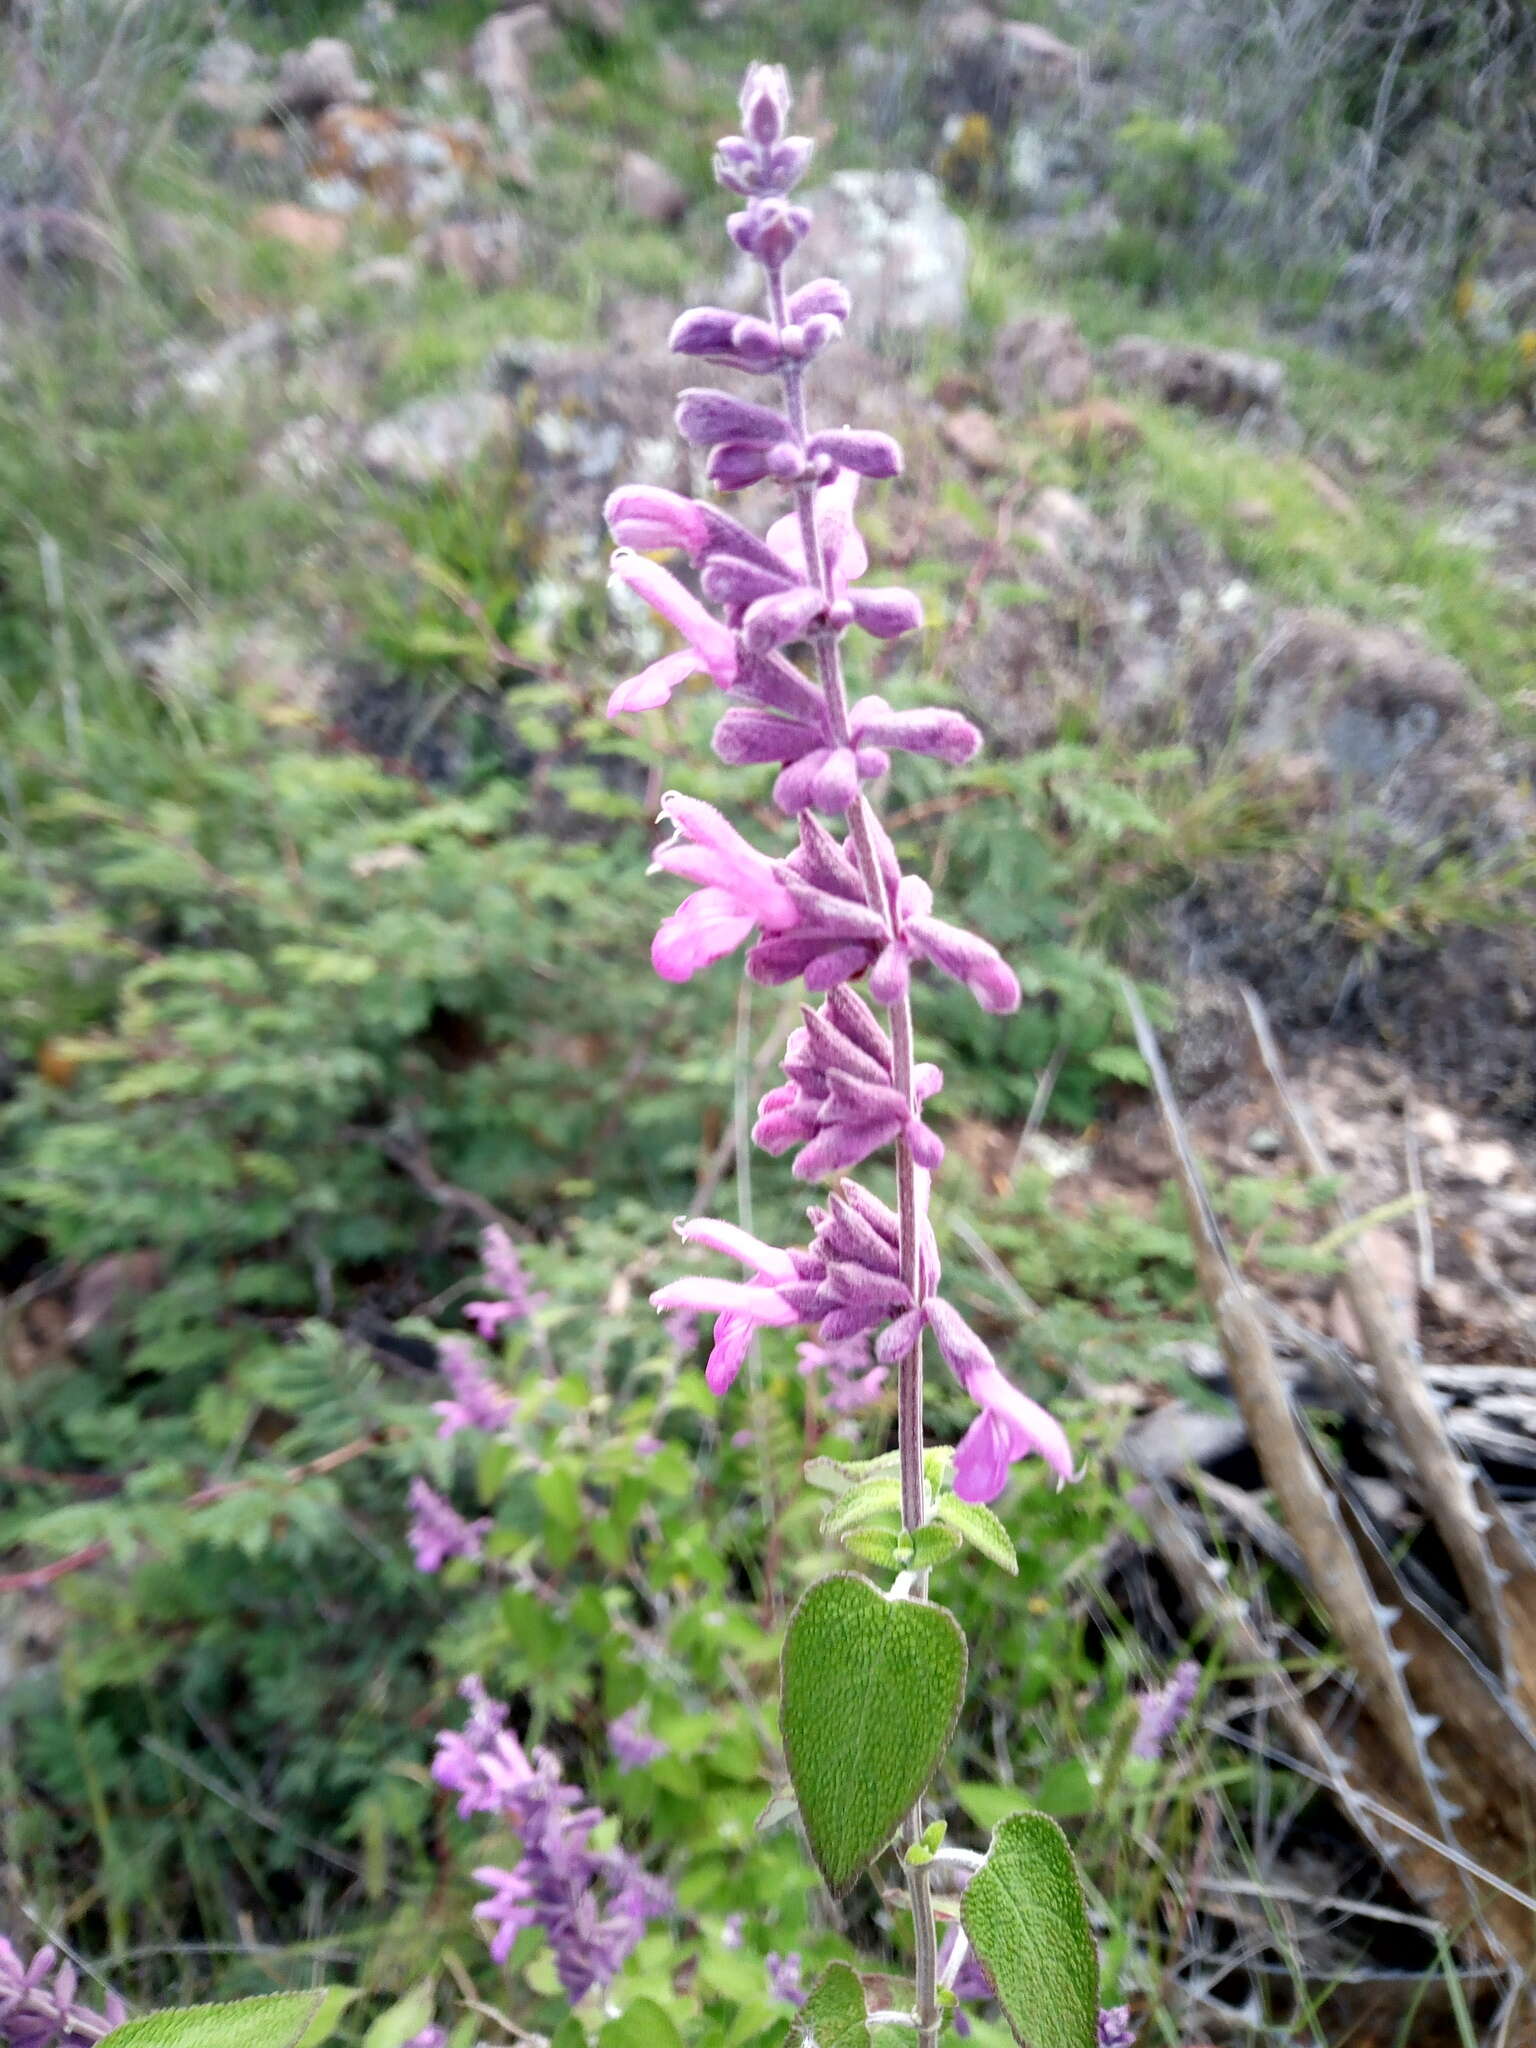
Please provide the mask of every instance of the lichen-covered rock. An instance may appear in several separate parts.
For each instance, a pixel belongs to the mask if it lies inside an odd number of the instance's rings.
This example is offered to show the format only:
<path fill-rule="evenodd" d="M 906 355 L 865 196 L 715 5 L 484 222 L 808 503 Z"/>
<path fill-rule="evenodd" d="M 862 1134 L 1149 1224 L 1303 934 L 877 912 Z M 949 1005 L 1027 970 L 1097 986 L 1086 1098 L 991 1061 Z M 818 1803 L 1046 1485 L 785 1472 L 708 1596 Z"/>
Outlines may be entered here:
<path fill-rule="evenodd" d="M 490 219 L 446 221 L 432 228 L 416 243 L 417 250 L 430 270 L 458 277 L 477 291 L 486 292 L 509 288 L 521 277 L 526 251 L 526 233 L 521 218 L 508 210 Z"/>
<path fill-rule="evenodd" d="M 1148 392 L 1169 404 L 1186 405 L 1213 417 L 1239 420 L 1251 413 L 1274 416 L 1283 409 L 1286 387 L 1285 367 L 1275 359 L 1195 344 L 1165 342 L 1149 336 L 1127 335 L 1114 344 L 1104 363 L 1109 377 L 1124 388 Z"/>
<path fill-rule="evenodd" d="M 1077 407 L 1087 396 L 1092 380 L 1092 359 L 1082 335 L 1070 315 L 1029 314 L 1009 322 L 996 336 L 989 363 L 990 378 L 999 401 L 1008 412 L 1029 413 L 1041 408 Z"/>
<path fill-rule="evenodd" d="M 924 171 L 840 171 L 806 200 L 817 218 L 800 256 L 804 276 L 834 270 L 848 285 L 854 300 L 853 332 L 863 340 L 883 340 L 960 327 L 967 312 L 970 247 L 965 225 L 946 204 L 937 181 Z M 736 287 L 739 297 L 754 289 L 756 273 L 741 272 Z"/>
<path fill-rule="evenodd" d="M 366 469 L 383 481 L 416 486 L 432 485 L 458 474 L 498 444 L 511 442 L 514 424 L 512 411 L 505 398 L 493 391 L 470 391 L 427 397 L 414 402 L 369 429 L 362 441 L 361 457 Z"/>
<path fill-rule="evenodd" d="M 620 159 L 617 180 L 617 196 L 624 211 L 648 223 L 664 226 L 677 224 L 687 212 L 691 196 L 686 186 L 656 160 L 639 151 L 629 150 Z"/>

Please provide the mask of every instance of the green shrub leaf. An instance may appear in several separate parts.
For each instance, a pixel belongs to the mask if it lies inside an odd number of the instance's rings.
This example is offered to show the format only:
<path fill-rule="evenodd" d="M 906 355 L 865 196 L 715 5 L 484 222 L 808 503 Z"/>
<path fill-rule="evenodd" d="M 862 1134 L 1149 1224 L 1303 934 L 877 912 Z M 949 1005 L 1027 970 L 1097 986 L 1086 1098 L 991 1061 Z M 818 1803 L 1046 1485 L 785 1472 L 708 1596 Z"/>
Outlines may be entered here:
<path fill-rule="evenodd" d="M 125 2022 L 105 2038 L 111 2048 L 301 2048 L 313 2048 L 329 2036 L 352 1994 L 345 1991 L 318 1989 L 152 2013 Z"/>
<path fill-rule="evenodd" d="M 682 2038 L 671 2018 L 654 2000 L 642 1997 L 634 2000 L 621 2015 L 604 2025 L 599 2035 L 599 2048 L 683 2048 Z"/>
<path fill-rule="evenodd" d="M 1011 1575 L 1017 1576 L 1018 1564 L 1016 1548 L 1005 1526 L 990 1508 L 981 1503 L 963 1500 L 952 1493 L 940 1494 L 932 1509 L 936 1520 L 955 1532 L 985 1556 Z"/>
<path fill-rule="evenodd" d="M 1030 2048 L 1096 2048 L 1098 2006 L 1098 1960 L 1078 1874 L 1065 1836 L 1055 1822 L 1040 1813 L 1021 1813 L 1000 1822 L 985 1861 L 966 1887 L 961 1910 L 962 1924 L 1018 2041 Z"/>
<path fill-rule="evenodd" d="M 882 1850 L 931 1777 L 949 1742 L 962 1703 L 967 1663 L 965 1639 L 949 1611 L 930 1603 L 888 1599 L 863 1577 L 838 1573 L 807 1589 L 788 1625 L 781 1666 L 782 1724 L 789 1773 L 814 1859 L 835 1897 L 847 1892 L 863 1868 Z"/>
<path fill-rule="evenodd" d="M 783 2048 L 800 2048 L 814 2041 L 815 2048 L 865 2048 L 869 2040 L 865 1995 L 858 1975 L 847 1963 L 835 1962 L 822 1974 L 785 2034 Z"/>

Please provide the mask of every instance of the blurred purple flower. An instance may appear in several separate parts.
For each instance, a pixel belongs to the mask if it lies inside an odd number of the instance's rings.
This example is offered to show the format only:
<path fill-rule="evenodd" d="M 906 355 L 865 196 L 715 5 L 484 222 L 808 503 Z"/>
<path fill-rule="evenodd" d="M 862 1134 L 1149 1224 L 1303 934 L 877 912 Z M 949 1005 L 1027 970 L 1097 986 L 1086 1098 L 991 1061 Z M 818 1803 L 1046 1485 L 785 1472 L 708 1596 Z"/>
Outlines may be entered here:
<path fill-rule="evenodd" d="M 637 1706 L 627 1710 L 610 1723 L 608 1732 L 611 1751 L 621 1773 L 626 1774 L 646 1766 L 667 1754 L 666 1744 L 654 1737 L 641 1723 L 642 1709 Z"/>
<path fill-rule="evenodd" d="M 1135 2048 L 1136 2030 L 1131 2020 L 1130 2007 L 1124 2005 L 1100 2011 L 1097 2023 L 1097 2048 Z"/>
<path fill-rule="evenodd" d="M 465 1303 L 465 1313 L 483 1339 L 491 1342 L 506 1323 L 524 1320 L 548 1299 L 545 1294 L 532 1292 L 516 1248 L 507 1232 L 501 1225 L 490 1225 L 480 1238 L 483 1278 L 493 1298 Z"/>
<path fill-rule="evenodd" d="M 430 2024 L 403 2044 L 403 2048 L 446 2048 L 448 2037 L 447 2030 L 437 2024 Z"/>
<path fill-rule="evenodd" d="M 483 1556 L 483 1538 L 493 1524 L 488 1516 L 469 1523 L 420 1476 L 411 1481 L 409 1496 L 412 1519 L 407 1535 L 418 1571 L 434 1574 L 453 1558 L 479 1559 Z"/>
<path fill-rule="evenodd" d="M 802 2007 L 806 2003 L 807 1995 L 803 1987 L 803 1960 L 798 1952 L 792 1951 L 782 1955 L 771 1951 L 764 1960 L 771 1996 L 796 2008 Z"/>
<path fill-rule="evenodd" d="M 604 1817 L 599 1808 L 584 1804 L 581 1790 L 561 1781 L 559 1761 L 549 1750 L 537 1750 L 531 1762 L 507 1727 L 509 1709 L 488 1696 L 479 1679 L 469 1679 L 461 1689 L 472 1707 L 465 1730 L 440 1732 L 432 1773 L 438 1783 L 460 1794 L 459 1813 L 495 1813 L 521 1839 L 522 1855 L 515 1867 L 481 1866 L 473 1873 L 492 1893 L 474 1912 L 492 1928 L 491 1954 L 504 1964 L 519 1931 L 537 1926 L 550 1943 L 563 1989 L 574 2005 L 595 1986 L 605 1989 L 639 1941 L 647 1925 L 673 1910 L 670 1889 L 622 1849 L 596 1849 L 590 1839 Z"/>
<path fill-rule="evenodd" d="M 461 1430 L 477 1430 L 491 1435 L 501 1431 L 516 1413 L 517 1403 L 497 1386 L 471 1342 L 461 1337 L 446 1337 L 439 1346 L 437 1363 L 452 1391 L 452 1398 L 431 1404 L 441 1419 L 438 1437 L 449 1440 Z M 471 1306 L 483 1310 L 493 1304 L 479 1303 Z"/>
<path fill-rule="evenodd" d="M 1137 1696 L 1138 1725 L 1130 1746 L 1132 1755 L 1145 1760 L 1157 1760 L 1188 1715 L 1200 1682 L 1201 1670 L 1197 1663 L 1187 1660 L 1180 1663 L 1164 1685 Z"/>
<path fill-rule="evenodd" d="M 0 2041 L 8 2048 L 84 2048 L 103 2039 L 128 2018 L 126 2004 L 114 1993 L 106 1993 L 103 2012 L 97 2012 L 78 2001 L 79 1972 L 50 1946 L 44 1946 L 26 1963 L 10 1942 L 0 1936 Z"/>
<path fill-rule="evenodd" d="M 806 1378 L 821 1377 L 825 1402 L 834 1414 L 853 1414 L 865 1410 L 879 1401 L 888 1379 L 888 1368 L 872 1360 L 867 1332 L 827 1344 L 813 1338 L 798 1345 L 799 1374 Z"/>

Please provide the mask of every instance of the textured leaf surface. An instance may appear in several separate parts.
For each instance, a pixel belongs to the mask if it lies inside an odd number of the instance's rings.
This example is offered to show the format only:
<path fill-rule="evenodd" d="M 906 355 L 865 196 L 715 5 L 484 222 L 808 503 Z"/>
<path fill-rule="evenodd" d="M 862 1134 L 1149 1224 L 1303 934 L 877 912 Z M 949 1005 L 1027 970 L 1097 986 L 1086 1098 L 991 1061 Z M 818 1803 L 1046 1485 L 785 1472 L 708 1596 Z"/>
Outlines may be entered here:
<path fill-rule="evenodd" d="M 801 2048 L 801 2044 L 815 2042 L 815 2048 L 867 2048 L 869 2037 L 865 1996 L 859 1977 L 849 1965 L 840 1962 L 831 1964 L 817 1982 L 784 2038 L 784 2048 Z"/>
<path fill-rule="evenodd" d="M 845 1530 L 890 1518 L 899 1527 L 901 1506 L 901 1490 L 899 1478 L 878 1476 L 857 1482 L 826 1511 L 821 1524 L 823 1533 L 839 1535 Z"/>
<path fill-rule="evenodd" d="M 599 2048 L 683 2048 L 682 2038 L 670 2016 L 653 2000 L 641 1997 L 633 2001 L 623 2013 L 605 2025 L 599 2035 Z"/>
<path fill-rule="evenodd" d="M 963 1500 L 951 1493 L 941 1494 L 932 1510 L 939 1523 L 956 1532 L 986 1557 L 1011 1575 L 1017 1576 L 1018 1566 L 1016 1547 L 1005 1526 L 991 1509 L 982 1503 Z"/>
<path fill-rule="evenodd" d="M 843 1530 L 839 1538 L 844 1547 L 860 1558 L 880 1568 L 894 1570 L 925 1570 L 945 1562 L 960 1549 L 960 1539 L 953 1531 L 931 1524 L 910 1533 L 899 1529 L 860 1527 Z"/>
<path fill-rule="evenodd" d="M 1024 1812 L 999 1824 L 984 1864 L 971 1879 L 962 1900 L 961 1921 L 1017 2039 L 1029 2048 L 1096 2048 L 1098 2006 L 1098 1958 L 1074 1861 L 1062 1830 L 1044 1814 Z"/>
<path fill-rule="evenodd" d="M 296 2048 L 325 2038 L 314 2029 L 329 2013 L 339 2018 L 342 2004 L 329 1991 L 317 1990 L 291 1993 L 147 2014 L 124 2023 L 105 2038 L 111 2048 Z"/>
<path fill-rule="evenodd" d="M 804 1594 L 788 1626 L 781 1667 L 782 1727 L 789 1773 L 814 1858 L 834 1896 L 846 1892 L 864 1867 L 880 1852 L 930 1779 L 948 1744 L 963 1698 L 967 1659 L 964 1637 L 951 1614 L 932 1603 L 889 1600 L 863 1577 L 840 1573 L 816 1583 Z"/>

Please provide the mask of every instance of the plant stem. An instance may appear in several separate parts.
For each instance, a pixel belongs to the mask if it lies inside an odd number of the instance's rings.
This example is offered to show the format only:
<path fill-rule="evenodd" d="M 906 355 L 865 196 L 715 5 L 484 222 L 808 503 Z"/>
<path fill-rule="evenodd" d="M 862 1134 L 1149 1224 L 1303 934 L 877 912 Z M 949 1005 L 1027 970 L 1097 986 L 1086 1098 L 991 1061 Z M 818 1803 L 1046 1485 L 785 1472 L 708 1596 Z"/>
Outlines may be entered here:
<path fill-rule="evenodd" d="M 915 1532 L 927 1516 L 923 1456 L 924 1437 L 922 1332 L 898 1367 L 898 1448 L 903 1529 Z M 942 2020 L 937 1996 L 938 1940 L 927 1867 L 903 1864 L 914 1933 L 916 2006 L 915 2019 L 919 2048 L 936 2048 Z M 913 1303 L 918 1301 L 920 1227 L 916 1166 L 906 1139 L 898 1139 L 895 1148 L 898 1197 L 900 1275 Z M 861 791 L 845 814 L 870 908 L 882 911 L 892 938 L 897 936 L 897 907 L 880 866 L 871 829 L 871 811 Z M 849 744 L 848 702 L 838 634 L 828 631 L 812 636 L 833 741 Z M 894 1087 L 911 1111 L 915 1106 L 913 1086 L 913 1028 L 909 993 L 905 990 L 889 1009 Z M 808 574 L 829 601 L 834 594 L 815 519 L 816 482 L 804 479 L 793 487 Z M 781 373 L 785 412 L 795 444 L 803 450 L 808 439 L 802 367 L 792 364 Z M 765 267 L 768 303 L 775 326 L 781 333 L 788 321 L 782 269 Z M 910 1847 L 924 1831 L 921 1797 L 903 1824 L 900 1840 Z M 927 1572 L 914 1573 L 909 1598 L 926 1597 Z"/>

